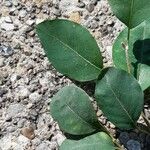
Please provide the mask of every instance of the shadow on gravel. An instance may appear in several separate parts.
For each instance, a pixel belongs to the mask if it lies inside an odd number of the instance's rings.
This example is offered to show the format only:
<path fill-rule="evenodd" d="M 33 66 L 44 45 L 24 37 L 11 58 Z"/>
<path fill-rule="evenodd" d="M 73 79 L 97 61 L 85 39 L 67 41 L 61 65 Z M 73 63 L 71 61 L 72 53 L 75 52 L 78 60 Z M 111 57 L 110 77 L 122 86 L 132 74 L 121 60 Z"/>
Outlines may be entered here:
<path fill-rule="evenodd" d="M 83 83 L 76 81 L 71 79 L 72 82 L 76 85 L 82 89 L 91 97 L 95 96 L 94 95 L 96 83 L 96 81 L 83 82 Z"/>

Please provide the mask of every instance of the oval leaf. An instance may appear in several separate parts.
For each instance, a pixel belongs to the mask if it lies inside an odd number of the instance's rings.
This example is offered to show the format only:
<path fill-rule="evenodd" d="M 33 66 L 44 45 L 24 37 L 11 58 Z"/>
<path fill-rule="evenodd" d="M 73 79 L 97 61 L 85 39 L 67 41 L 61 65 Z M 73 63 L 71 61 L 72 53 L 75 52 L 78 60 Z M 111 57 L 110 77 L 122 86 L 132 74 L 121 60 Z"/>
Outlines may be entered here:
<path fill-rule="evenodd" d="M 88 30 L 87 30 L 77 23 L 65 20 L 47 20 L 37 25 L 37 32 L 48 58 L 52 63 L 55 68 L 61 73 L 69 77 L 78 81 L 88 81 L 92 80 L 97 79 L 102 67 L 102 59 L 100 51 L 98 46 L 95 40 L 91 35 Z"/>
<path fill-rule="evenodd" d="M 126 71 L 114 68 L 110 68 L 108 69 L 104 69 L 103 72 L 104 75 L 101 80 L 98 81 L 96 87 L 95 96 L 98 103 L 98 104 L 108 119 L 118 127 L 122 129 L 131 129 L 135 127 L 136 122 L 138 119 L 143 108 L 144 97 L 140 86 L 135 78 L 131 75 L 126 72 Z"/>
<path fill-rule="evenodd" d="M 119 19 L 129 28 L 130 28 L 130 29 L 135 27 L 144 21 L 144 20 L 149 19 L 150 19 L 149 15 L 150 9 L 150 1 L 148 0 L 108 0 L 110 4 L 110 6 L 111 6 L 114 13 L 118 18 Z"/>
<path fill-rule="evenodd" d="M 51 113 L 53 117 L 58 123 L 60 127 L 64 132 L 74 135 L 82 135 L 91 133 L 96 131 L 102 129 L 102 128 L 98 122 L 96 115 L 89 98 L 87 94 L 82 90 L 74 85 L 69 85 L 71 86 L 67 86 L 62 89 L 53 97 L 51 105 Z"/>
<path fill-rule="evenodd" d="M 150 86 L 150 79 L 149 81 L 150 73 L 150 21 L 145 21 L 137 27 L 131 30 L 130 42 L 128 52 L 129 57 L 130 67 L 132 74 L 136 77 L 140 84 L 143 90 L 144 90 Z M 116 67 L 127 71 L 128 70 L 127 67 L 126 55 L 124 47 L 121 45 L 127 45 L 127 33 L 128 35 L 127 28 L 122 32 L 121 32 L 114 44 L 113 49 L 113 61 Z"/>
<path fill-rule="evenodd" d="M 60 148 L 60 150 L 115 150 L 115 148 L 110 137 L 105 133 L 104 132 L 101 132 L 97 133 L 93 135 L 89 136 L 77 141 L 73 140 L 68 140 L 68 139 L 63 142 Z"/>

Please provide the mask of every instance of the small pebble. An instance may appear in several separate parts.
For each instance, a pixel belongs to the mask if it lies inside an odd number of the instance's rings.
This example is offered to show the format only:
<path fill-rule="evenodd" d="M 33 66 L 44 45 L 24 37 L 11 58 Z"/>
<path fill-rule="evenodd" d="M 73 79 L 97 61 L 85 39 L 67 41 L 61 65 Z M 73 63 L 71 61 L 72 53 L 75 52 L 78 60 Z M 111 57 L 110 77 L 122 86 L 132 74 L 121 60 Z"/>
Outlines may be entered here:
<path fill-rule="evenodd" d="M 91 3 L 87 5 L 86 4 L 86 9 L 89 10 L 87 11 L 91 13 L 94 9 L 95 5 Z"/>
<path fill-rule="evenodd" d="M 8 23 L 13 23 L 12 19 L 8 16 L 6 17 L 5 18 L 5 22 Z"/>
<path fill-rule="evenodd" d="M 32 127 L 26 128 L 28 127 L 24 128 L 21 130 L 21 134 L 25 136 L 26 137 L 31 140 L 35 138 L 35 136 L 34 129 Z"/>
<path fill-rule="evenodd" d="M 29 96 L 29 101 L 30 99 L 32 103 L 36 103 L 40 101 L 42 97 L 39 93 L 35 92 L 33 94 L 32 92 Z"/>
<path fill-rule="evenodd" d="M 19 17 L 24 18 L 27 14 L 28 13 L 24 10 L 21 10 L 18 15 Z"/>
<path fill-rule="evenodd" d="M 12 7 L 12 3 L 9 1 L 5 1 L 5 6 L 8 7 Z"/>
<path fill-rule="evenodd" d="M 6 31 L 10 31 L 15 29 L 13 28 L 15 28 L 13 24 L 9 23 L 2 23 L 1 25 L 1 29 L 5 30 Z"/>
<path fill-rule="evenodd" d="M 0 67 L 3 67 L 4 65 L 4 63 L 5 59 L 0 57 Z"/>
<path fill-rule="evenodd" d="M 0 46 L 0 54 L 2 54 L 4 56 L 11 56 L 13 54 L 13 50 L 9 45 L 8 47 L 4 46 Z"/>
<path fill-rule="evenodd" d="M 54 9 L 53 12 L 53 14 L 57 16 L 58 17 L 62 16 L 61 15 L 61 11 L 58 9 Z"/>
<path fill-rule="evenodd" d="M 133 139 L 129 140 L 127 143 L 127 146 L 128 150 L 141 150 L 141 147 L 139 142 L 135 140 L 131 140 Z"/>
<path fill-rule="evenodd" d="M 129 141 L 130 138 L 128 133 L 126 132 L 121 132 L 119 136 L 119 139 L 122 144 L 126 145 L 127 141 Z"/>
<path fill-rule="evenodd" d="M 80 8 L 84 8 L 85 7 L 85 3 L 81 2 L 80 2 L 76 5 Z"/>

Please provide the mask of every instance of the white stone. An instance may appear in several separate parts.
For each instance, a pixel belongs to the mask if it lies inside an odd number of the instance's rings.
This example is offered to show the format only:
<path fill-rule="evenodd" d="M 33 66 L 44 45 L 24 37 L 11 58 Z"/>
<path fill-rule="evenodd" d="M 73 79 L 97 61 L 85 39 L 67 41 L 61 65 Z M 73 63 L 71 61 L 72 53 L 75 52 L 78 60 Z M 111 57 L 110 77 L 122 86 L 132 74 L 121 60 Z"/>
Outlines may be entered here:
<path fill-rule="evenodd" d="M 0 58 L 0 67 L 3 67 L 4 65 L 4 61 L 5 59 L 4 58 Z"/>
<path fill-rule="evenodd" d="M 7 15 L 4 19 L 6 23 L 13 23 L 12 19 L 8 16 Z"/>
<path fill-rule="evenodd" d="M 24 87 L 20 89 L 19 93 L 19 97 L 22 99 L 27 98 L 28 97 L 30 93 L 28 89 Z"/>
<path fill-rule="evenodd" d="M 39 93 L 35 92 L 33 94 L 32 92 L 29 96 L 29 100 L 30 99 L 32 103 L 36 103 L 40 101 L 42 97 Z"/>
<path fill-rule="evenodd" d="M 112 46 L 107 46 L 106 49 L 106 51 L 109 57 L 112 58 Z"/>
<path fill-rule="evenodd" d="M 10 80 L 11 82 L 15 82 L 17 79 L 17 73 L 16 75 L 15 73 L 11 75 Z"/>
<path fill-rule="evenodd" d="M 19 13 L 19 17 L 24 18 L 27 14 L 28 13 L 24 10 L 21 10 Z"/>
<path fill-rule="evenodd" d="M 36 25 L 44 21 L 44 19 L 36 19 Z"/>
<path fill-rule="evenodd" d="M 2 148 L 2 150 L 6 150 L 10 149 L 17 150 L 23 150 L 27 148 L 27 146 L 28 148 L 30 144 L 30 140 L 25 137 L 22 135 L 21 135 L 17 138 L 11 135 L 7 135 L 3 137 L 0 141 L 0 148 Z"/>
<path fill-rule="evenodd" d="M 64 138 L 66 137 L 61 134 L 59 132 L 56 136 L 57 141 L 59 146 L 61 145 L 66 138 Z"/>
<path fill-rule="evenodd" d="M 27 25 L 32 26 L 35 22 L 36 21 L 30 19 L 26 21 L 26 23 Z"/>
<path fill-rule="evenodd" d="M 14 30 L 14 25 L 9 23 L 2 23 L 1 25 L 1 29 L 6 30 L 4 31 L 9 31 Z"/>

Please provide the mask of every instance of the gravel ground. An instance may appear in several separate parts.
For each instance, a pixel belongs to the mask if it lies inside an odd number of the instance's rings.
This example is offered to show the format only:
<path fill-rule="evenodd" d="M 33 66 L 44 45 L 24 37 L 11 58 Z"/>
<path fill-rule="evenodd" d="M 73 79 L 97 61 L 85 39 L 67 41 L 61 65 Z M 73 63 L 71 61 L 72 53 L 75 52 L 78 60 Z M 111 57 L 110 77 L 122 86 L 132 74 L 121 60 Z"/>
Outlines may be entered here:
<path fill-rule="evenodd" d="M 0 150 L 57 150 L 65 138 L 59 129 L 58 125 L 52 118 L 49 113 L 49 105 L 51 97 L 60 89 L 64 86 L 69 84 L 73 81 L 71 81 L 59 73 L 51 66 L 46 57 L 35 32 L 35 25 L 46 19 L 65 18 L 79 23 L 86 27 L 93 35 L 96 39 L 101 48 L 103 59 L 105 66 L 108 66 L 112 65 L 112 55 L 111 57 L 112 44 L 115 38 L 124 27 L 112 14 L 108 5 L 107 0 L 62 0 L 0 0 L 0 58 Z M 150 145 L 150 136 L 134 131 L 126 132 L 128 131 L 118 131 L 118 136 L 122 144 L 129 150 L 147 150 Z M 97 114 L 104 125 L 114 133 L 114 125 L 110 124 L 105 117 L 103 117 L 102 112 L 98 109 Z M 145 111 L 147 116 L 149 116 L 150 110 L 148 109 L 148 105 L 145 105 Z M 141 123 L 144 120 L 140 119 Z"/>

